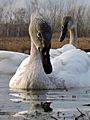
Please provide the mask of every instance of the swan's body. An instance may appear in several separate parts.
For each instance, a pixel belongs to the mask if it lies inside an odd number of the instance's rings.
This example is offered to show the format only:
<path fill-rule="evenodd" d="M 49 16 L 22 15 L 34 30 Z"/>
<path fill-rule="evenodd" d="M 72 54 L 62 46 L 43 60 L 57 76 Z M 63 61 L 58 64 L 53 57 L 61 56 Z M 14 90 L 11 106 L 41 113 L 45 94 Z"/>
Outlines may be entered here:
<path fill-rule="evenodd" d="M 31 52 L 30 57 L 28 57 L 23 61 L 18 69 L 15 74 L 10 81 L 9 85 L 11 88 L 20 89 L 59 89 L 63 88 L 80 87 L 85 87 L 90 86 L 90 79 L 89 81 L 90 75 L 90 58 L 85 52 L 78 49 L 75 49 L 69 50 L 56 57 L 51 60 L 51 62 L 50 64 L 49 52 L 51 40 L 51 32 L 49 24 L 41 17 L 43 16 L 39 16 L 36 14 L 34 14 L 34 18 L 32 14 L 31 19 L 31 21 L 29 30 L 31 38 Z M 53 71 L 52 73 L 52 69 L 53 67 Z M 52 62 L 52 67 L 51 65 Z M 36 26 L 35 24 L 36 22 Z M 39 30 L 39 34 L 38 32 Z"/>
<path fill-rule="evenodd" d="M 3 74 L 8 74 L 6 75 L 10 74 L 10 75 L 15 73 L 17 69 L 23 60 L 27 57 L 28 57 L 28 55 L 23 53 L 14 52 L 8 51 L 0 51 L 0 72 L 1 76 Z"/>
<path fill-rule="evenodd" d="M 54 63 L 56 64 L 53 63 L 55 71 L 57 71 L 59 72 L 55 74 L 59 76 L 56 77 L 59 78 L 65 81 L 65 85 L 67 88 L 74 87 L 89 87 L 90 85 L 90 79 L 89 81 L 90 75 L 90 57 L 83 51 L 79 49 L 74 49 L 76 50 L 72 50 L 65 52 L 59 56 L 54 59 L 55 60 L 53 61 L 57 61 L 57 65 L 56 62 Z M 58 64 L 59 62 L 59 66 Z"/>
<path fill-rule="evenodd" d="M 50 49 L 50 58 L 52 59 L 56 57 L 69 50 L 75 49 L 77 48 L 73 45 L 71 44 L 67 44 L 63 46 L 63 47 L 55 49 Z"/>
<path fill-rule="evenodd" d="M 53 77 L 52 75 L 48 75 L 44 72 L 41 61 L 40 55 L 36 49 L 36 54 L 35 52 L 34 56 L 27 57 L 21 64 L 17 71 L 16 72 L 16 73 L 12 78 L 10 81 L 9 85 L 11 88 L 15 88 L 28 89 L 57 89 L 55 81 L 52 79 L 51 81 L 49 77 Z"/>

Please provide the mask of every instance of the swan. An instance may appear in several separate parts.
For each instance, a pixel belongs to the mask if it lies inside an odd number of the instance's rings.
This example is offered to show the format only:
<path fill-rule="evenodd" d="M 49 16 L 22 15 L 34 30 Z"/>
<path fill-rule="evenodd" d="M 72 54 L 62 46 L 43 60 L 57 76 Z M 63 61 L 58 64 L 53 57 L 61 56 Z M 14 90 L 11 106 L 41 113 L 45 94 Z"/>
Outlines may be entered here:
<path fill-rule="evenodd" d="M 12 78 L 10 79 L 9 86 L 12 89 L 65 89 L 79 87 L 89 87 L 90 85 L 90 79 L 89 81 L 90 75 L 90 57 L 83 51 L 79 49 L 75 49 L 69 50 L 54 58 L 50 60 L 50 56 L 49 52 L 51 47 L 51 41 L 52 33 L 50 25 L 46 19 L 40 14 L 34 13 L 33 12 L 30 19 L 29 32 L 31 39 L 31 47 L 30 56 L 25 59 L 21 64 Z M 66 27 L 69 25 L 70 27 L 70 24 L 67 23 Z"/>
<path fill-rule="evenodd" d="M 77 24 L 75 19 L 71 16 L 64 16 L 62 20 L 62 24 L 61 22 L 62 26 L 62 28 L 60 38 L 59 39 L 61 43 L 64 39 L 66 35 L 67 31 L 69 31 L 70 35 L 70 44 L 76 47 L 77 47 Z"/>
<path fill-rule="evenodd" d="M 62 42 L 65 37 L 65 36 L 68 30 L 70 33 L 70 37 L 69 44 L 67 44 L 60 48 L 54 49 L 50 49 L 50 55 L 51 59 L 54 58 L 59 55 L 62 54 L 62 53 L 72 49 L 76 49 L 77 47 L 77 40 L 78 42 L 77 37 L 77 32 L 76 28 L 77 30 L 77 25 L 76 20 L 72 17 L 70 16 L 66 16 L 62 18 L 61 26 L 62 24 L 61 34 L 59 38 L 59 41 Z M 68 22 L 68 27 L 66 28 L 65 26 Z M 74 31 L 75 35 L 73 37 L 73 33 Z"/>
<path fill-rule="evenodd" d="M 55 51 L 58 51 L 56 56 L 55 57 L 59 55 L 60 55 L 60 51 L 62 53 L 72 49 L 74 49 L 78 48 L 78 44 L 77 29 L 77 24 L 76 19 L 71 16 L 67 15 L 69 16 L 65 16 L 62 18 L 61 27 L 62 25 L 61 33 L 59 39 L 61 43 L 64 39 L 66 35 L 67 31 L 69 31 L 70 35 L 70 37 L 69 44 L 64 45 L 62 48 L 59 48 Z M 51 52 L 51 54 L 53 57 L 54 59 L 54 52 Z M 90 57 L 90 52 L 88 52 L 87 53 Z"/>

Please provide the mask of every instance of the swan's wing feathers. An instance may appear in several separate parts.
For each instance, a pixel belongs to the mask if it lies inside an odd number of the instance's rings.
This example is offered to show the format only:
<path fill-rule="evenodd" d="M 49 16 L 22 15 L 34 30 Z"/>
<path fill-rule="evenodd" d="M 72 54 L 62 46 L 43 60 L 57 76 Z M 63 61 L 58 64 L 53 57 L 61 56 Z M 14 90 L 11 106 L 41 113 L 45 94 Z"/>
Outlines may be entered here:
<path fill-rule="evenodd" d="M 0 51 L 0 73 L 3 74 L 14 74 L 20 64 L 28 55 L 23 53 L 14 52 L 8 51 Z"/>

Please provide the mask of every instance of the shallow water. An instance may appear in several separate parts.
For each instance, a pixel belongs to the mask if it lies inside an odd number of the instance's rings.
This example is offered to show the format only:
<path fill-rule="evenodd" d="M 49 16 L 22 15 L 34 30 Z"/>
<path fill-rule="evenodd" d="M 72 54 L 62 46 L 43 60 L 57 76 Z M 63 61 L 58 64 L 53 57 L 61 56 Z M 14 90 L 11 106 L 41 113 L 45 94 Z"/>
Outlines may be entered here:
<path fill-rule="evenodd" d="M 8 79 L 4 79 L 4 80 L 0 78 L 0 120 L 76 120 L 89 120 L 90 112 L 90 88 L 75 89 L 71 89 L 67 91 L 63 90 L 47 90 L 49 91 L 41 90 L 43 91 L 36 90 L 32 91 L 18 90 L 19 91 L 9 89 L 8 84 L 9 80 Z M 32 105 L 35 104 L 40 103 L 43 102 L 51 102 L 51 103 L 50 107 L 54 110 L 51 112 L 46 112 L 35 110 L 37 109 L 32 109 Z M 37 111 L 39 112 L 36 112 Z"/>

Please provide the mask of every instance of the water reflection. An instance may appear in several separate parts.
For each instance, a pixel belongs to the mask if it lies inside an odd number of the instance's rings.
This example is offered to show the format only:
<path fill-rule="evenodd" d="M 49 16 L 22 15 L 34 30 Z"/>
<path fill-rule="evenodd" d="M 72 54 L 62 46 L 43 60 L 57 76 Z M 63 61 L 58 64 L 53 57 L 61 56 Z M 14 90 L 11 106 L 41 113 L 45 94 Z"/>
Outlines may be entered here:
<path fill-rule="evenodd" d="M 51 113 L 53 109 L 50 107 L 51 103 L 52 102 L 48 101 L 47 96 L 48 91 L 42 90 L 43 91 L 39 90 L 29 90 L 31 91 L 20 90 L 16 91 L 18 90 L 13 90 L 12 92 L 12 89 L 10 95 L 15 96 L 13 97 L 17 97 L 17 99 L 10 99 L 14 102 L 18 102 L 16 103 L 23 102 L 30 102 L 30 104 L 31 104 L 29 109 L 24 111 L 17 112 L 17 113 L 12 116 L 17 117 L 23 117 L 24 119 L 28 119 L 30 118 L 32 120 L 44 120 L 48 119 L 49 120 L 53 120 L 52 115 L 51 117 Z"/>
<path fill-rule="evenodd" d="M 9 99 L 15 103 L 25 103 L 25 105 L 28 104 L 28 106 L 26 110 L 24 110 L 20 111 L 20 110 L 13 115 L 16 119 L 16 117 L 21 117 L 25 119 L 38 120 L 66 120 L 74 120 L 76 117 L 79 120 L 79 118 L 81 119 L 85 117 L 85 120 L 86 120 L 86 116 L 88 120 L 88 116 L 90 116 L 89 114 L 87 117 L 87 113 L 88 115 L 90 110 L 89 106 L 84 106 L 88 104 L 90 104 L 90 90 L 87 88 L 83 89 L 72 89 L 68 91 L 55 90 L 51 91 L 39 90 L 32 90 L 28 91 L 22 90 L 10 90 L 10 97 L 11 95 L 13 99 Z M 83 112 L 85 114 L 82 116 Z M 52 109 L 53 107 L 53 111 Z"/>

